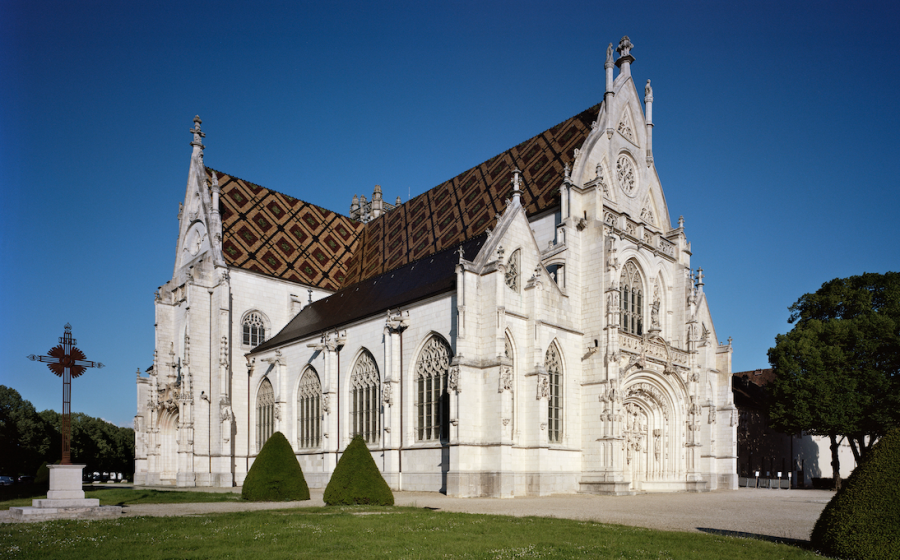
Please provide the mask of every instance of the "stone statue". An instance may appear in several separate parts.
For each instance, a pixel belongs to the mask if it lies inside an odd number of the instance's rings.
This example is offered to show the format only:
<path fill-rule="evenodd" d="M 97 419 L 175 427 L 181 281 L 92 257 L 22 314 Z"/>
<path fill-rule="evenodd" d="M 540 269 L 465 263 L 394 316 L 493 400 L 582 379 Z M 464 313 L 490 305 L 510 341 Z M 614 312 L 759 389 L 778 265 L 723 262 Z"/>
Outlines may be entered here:
<path fill-rule="evenodd" d="M 650 84 L 650 80 L 648 79 L 646 84 L 645 87 L 645 102 L 652 102 L 653 98 L 652 89 Z"/>
<path fill-rule="evenodd" d="M 651 306 L 651 327 L 660 327 L 659 316 L 660 300 L 656 299 Z"/>
<path fill-rule="evenodd" d="M 609 43 L 607 50 L 605 67 L 610 68 L 614 65 L 613 56 L 613 44 Z"/>

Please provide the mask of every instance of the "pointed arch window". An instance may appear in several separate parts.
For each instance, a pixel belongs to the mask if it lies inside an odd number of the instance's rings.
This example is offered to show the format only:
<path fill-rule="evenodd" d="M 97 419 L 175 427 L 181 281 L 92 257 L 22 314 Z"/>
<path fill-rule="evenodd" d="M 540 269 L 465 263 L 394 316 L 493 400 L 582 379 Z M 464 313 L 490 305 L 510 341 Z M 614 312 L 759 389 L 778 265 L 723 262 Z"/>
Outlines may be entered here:
<path fill-rule="evenodd" d="M 562 370 L 560 357 L 557 348 L 555 344 L 551 344 L 546 353 L 545 358 L 545 365 L 549 378 L 548 419 L 548 435 L 550 443 L 557 443 L 561 441 L 562 429 L 562 410 L 563 406 L 562 389 Z"/>
<path fill-rule="evenodd" d="M 267 440 L 274 433 L 275 411 L 275 397 L 273 387 L 271 383 L 268 379 L 264 379 L 260 385 L 258 392 L 256 409 L 257 433 L 257 452 L 259 452 Z"/>
<path fill-rule="evenodd" d="M 509 258 L 506 269 L 505 278 L 506 285 L 513 291 L 518 292 L 519 286 L 519 281 L 521 253 L 521 249 L 516 249 Z"/>
<path fill-rule="evenodd" d="M 242 345 L 247 346 L 254 347 L 266 341 L 265 333 L 266 331 L 265 323 L 260 313 L 256 312 L 252 312 L 246 315 L 242 323 Z"/>
<path fill-rule="evenodd" d="M 637 267 L 633 261 L 628 261 L 623 269 L 620 279 L 621 304 L 620 315 L 620 328 L 625 332 L 639 336 L 643 334 L 643 284 Z"/>
<path fill-rule="evenodd" d="M 300 381 L 297 400 L 298 420 L 298 448 L 318 448 L 321 444 L 321 401 L 322 391 L 320 381 L 315 369 L 308 367 L 304 372 Z"/>
<path fill-rule="evenodd" d="M 352 435 L 361 435 L 367 443 L 377 443 L 379 439 L 379 386 L 380 378 L 374 358 L 368 350 L 364 350 L 354 366 L 350 376 L 351 394 Z"/>
<path fill-rule="evenodd" d="M 449 440 L 449 404 L 448 381 L 451 353 L 449 346 L 441 338 L 433 336 L 426 344 L 421 352 L 416 364 L 417 426 L 416 437 L 417 441 Z"/>

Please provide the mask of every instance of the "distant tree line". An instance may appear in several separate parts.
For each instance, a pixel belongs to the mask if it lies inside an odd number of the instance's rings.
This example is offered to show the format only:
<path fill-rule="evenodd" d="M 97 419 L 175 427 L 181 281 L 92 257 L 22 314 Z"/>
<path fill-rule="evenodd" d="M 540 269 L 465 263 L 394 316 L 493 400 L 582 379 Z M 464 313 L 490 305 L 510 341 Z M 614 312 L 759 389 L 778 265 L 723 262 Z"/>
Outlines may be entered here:
<path fill-rule="evenodd" d="M 61 459 L 61 430 L 60 414 L 52 410 L 36 411 L 33 405 L 12 388 L 0 385 L 0 474 L 13 476 L 24 475 L 34 475 L 44 461 L 51 465 Z M 120 472 L 132 476 L 134 465 L 134 429 L 116 426 L 103 420 L 80 413 L 72 413 L 71 460 L 73 464 L 85 464 L 85 472 Z"/>

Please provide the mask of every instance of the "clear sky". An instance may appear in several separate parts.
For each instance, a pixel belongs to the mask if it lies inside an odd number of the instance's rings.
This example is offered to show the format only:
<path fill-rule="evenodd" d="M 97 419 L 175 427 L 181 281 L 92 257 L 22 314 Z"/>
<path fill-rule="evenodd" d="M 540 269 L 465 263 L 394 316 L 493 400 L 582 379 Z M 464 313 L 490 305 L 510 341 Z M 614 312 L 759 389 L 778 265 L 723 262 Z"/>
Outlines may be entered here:
<path fill-rule="evenodd" d="M 61 383 L 45 366 L 25 359 L 53 348 L 67 321 L 86 356 L 107 365 L 73 381 L 73 410 L 129 425 L 136 410 L 135 371 L 153 363 L 153 291 L 171 277 L 175 256 L 178 204 L 183 200 L 189 165 L 192 117 L 202 117 L 208 166 L 345 214 L 354 193 L 370 195 L 374 184 L 382 185 L 386 200 L 416 195 L 601 101 L 606 45 L 628 34 L 634 44 L 632 72 L 639 85 L 651 78 L 654 91 L 654 158 L 673 220 L 683 214 L 695 266 L 702 266 L 718 339 L 734 338 L 734 372 L 768 366 L 766 353 L 776 334 L 789 330 L 787 306 L 831 278 L 900 269 L 900 243 L 897 239 L 900 63 L 898 2 L 437 2 L 257 2 L 252 5 L 222 2 L 0 2 L 0 13 L 0 384 L 12 386 L 40 410 L 61 407 Z"/>

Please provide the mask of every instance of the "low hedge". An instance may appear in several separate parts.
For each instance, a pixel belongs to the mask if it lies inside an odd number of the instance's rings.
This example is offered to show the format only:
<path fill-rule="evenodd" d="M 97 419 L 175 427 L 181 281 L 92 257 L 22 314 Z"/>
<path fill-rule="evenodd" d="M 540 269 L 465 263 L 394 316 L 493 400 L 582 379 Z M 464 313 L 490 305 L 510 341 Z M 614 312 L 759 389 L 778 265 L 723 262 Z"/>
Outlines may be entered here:
<path fill-rule="evenodd" d="M 242 486 L 242 498 L 251 501 L 301 501 L 310 499 L 310 493 L 300 465 L 288 441 L 281 432 L 275 432 L 266 442 L 252 465 Z"/>
<path fill-rule="evenodd" d="M 900 429 L 894 429 L 874 445 L 866 459 L 852 473 L 822 512 L 811 534 L 811 542 L 816 549 L 829 556 L 862 560 L 895 560 L 900 550 Z"/>
<path fill-rule="evenodd" d="M 323 499 L 327 505 L 349 505 L 358 504 L 381 505 L 394 505 L 394 498 L 392 492 L 379 471 L 363 438 L 358 434 L 353 439 L 339 460 L 324 493 Z"/>

